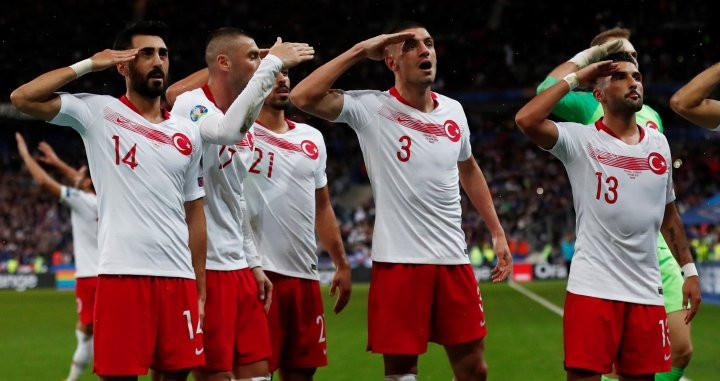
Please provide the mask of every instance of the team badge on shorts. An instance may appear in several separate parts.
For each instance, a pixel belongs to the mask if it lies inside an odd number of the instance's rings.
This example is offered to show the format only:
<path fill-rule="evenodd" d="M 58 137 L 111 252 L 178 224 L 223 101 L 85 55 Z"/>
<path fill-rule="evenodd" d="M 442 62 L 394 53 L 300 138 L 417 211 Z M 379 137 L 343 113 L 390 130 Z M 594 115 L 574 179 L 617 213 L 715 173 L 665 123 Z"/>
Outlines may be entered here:
<path fill-rule="evenodd" d="M 202 105 L 197 105 L 191 110 L 190 115 L 190 119 L 194 122 L 196 122 L 205 115 L 206 115 L 208 111 L 207 107 L 206 107 Z"/>

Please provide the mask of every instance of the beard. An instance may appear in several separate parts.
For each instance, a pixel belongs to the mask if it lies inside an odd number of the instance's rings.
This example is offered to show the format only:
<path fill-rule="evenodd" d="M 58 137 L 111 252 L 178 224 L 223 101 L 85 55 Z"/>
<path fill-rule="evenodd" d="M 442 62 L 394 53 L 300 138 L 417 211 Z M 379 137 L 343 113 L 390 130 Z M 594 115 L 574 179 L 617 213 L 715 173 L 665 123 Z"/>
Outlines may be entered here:
<path fill-rule="evenodd" d="M 290 107 L 291 102 L 290 101 L 289 97 L 285 100 L 275 100 L 268 103 L 269 106 L 276 110 L 278 110 L 287 111 Z"/>
<path fill-rule="evenodd" d="M 162 69 L 154 68 L 145 75 L 136 70 L 136 69 L 132 63 L 129 67 L 129 77 L 133 90 L 145 97 L 154 98 L 164 95 L 167 84 L 167 74 L 162 71 Z M 162 74 L 162 80 L 159 84 L 157 80 L 161 78 L 151 76 L 159 74 Z"/>

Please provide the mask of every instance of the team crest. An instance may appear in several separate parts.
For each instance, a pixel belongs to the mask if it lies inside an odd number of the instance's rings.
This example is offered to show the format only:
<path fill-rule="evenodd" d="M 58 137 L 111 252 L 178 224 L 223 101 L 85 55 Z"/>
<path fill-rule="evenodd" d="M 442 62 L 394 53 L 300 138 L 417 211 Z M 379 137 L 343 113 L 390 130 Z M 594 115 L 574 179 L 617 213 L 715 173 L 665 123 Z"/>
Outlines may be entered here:
<path fill-rule="evenodd" d="M 446 135 L 452 142 L 456 142 L 460 140 L 461 135 L 461 131 L 458 125 L 455 121 L 451 120 L 447 120 L 443 125 L 444 130 Z"/>
<path fill-rule="evenodd" d="M 191 155 L 192 151 L 192 145 L 190 141 L 183 133 L 177 133 L 172 136 L 172 143 L 177 150 L 182 154 L 186 156 Z"/>
<path fill-rule="evenodd" d="M 206 115 L 208 111 L 207 107 L 206 107 L 202 105 L 197 105 L 191 110 L 190 114 L 190 118 L 193 122 L 197 122 L 200 119 L 205 115 Z"/>
<path fill-rule="evenodd" d="M 658 175 L 662 175 L 666 173 L 668 168 L 667 163 L 664 157 L 660 154 L 656 152 L 652 152 L 648 157 L 648 166 L 652 172 Z"/>
<path fill-rule="evenodd" d="M 319 155 L 319 150 L 316 144 L 313 142 L 309 140 L 305 140 L 300 143 L 300 149 L 301 147 L 303 153 L 309 158 L 313 160 L 317 159 Z"/>

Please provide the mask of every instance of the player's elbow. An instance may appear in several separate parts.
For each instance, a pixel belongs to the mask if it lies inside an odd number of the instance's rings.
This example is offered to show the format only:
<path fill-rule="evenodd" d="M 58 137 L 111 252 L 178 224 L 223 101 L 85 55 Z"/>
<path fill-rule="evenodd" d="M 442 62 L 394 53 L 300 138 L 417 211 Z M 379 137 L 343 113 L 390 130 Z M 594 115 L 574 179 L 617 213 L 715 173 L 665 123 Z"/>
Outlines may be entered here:
<path fill-rule="evenodd" d="M 525 108 L 521 108 L 523 109 L 519 110 L 515 117 L 515 123 L 523 132 L 527 130 L 532 129 L 535 124 L 535 120 L 530 113 L 525 110 Z"/>
<path fill-rule="evenodd" d="M 298 89 L 296 86 L 290 93 L 290 99 L 293 105 L 299 109 L 307 112 L 307 109 L 310 105 L 309 96 L 303 91 Z"/>
<path fill-rule="evenodd" d="M 677 93 L 676 93 L 671 97 L 670 102 L 670 106 L 672 110 L 681 115 L 682 115 L 688 111 L 688 107 L 685 103 L 682 97 L 682 96 Z"/>
<path fill-rule="evenodd" d="M 22 112 L 28 112 L 28 104 L 30 103 L 25 93 L 21 87 L 13 91 L 10 95 L 10 100 L 13 105 L 17 109 Z"/>

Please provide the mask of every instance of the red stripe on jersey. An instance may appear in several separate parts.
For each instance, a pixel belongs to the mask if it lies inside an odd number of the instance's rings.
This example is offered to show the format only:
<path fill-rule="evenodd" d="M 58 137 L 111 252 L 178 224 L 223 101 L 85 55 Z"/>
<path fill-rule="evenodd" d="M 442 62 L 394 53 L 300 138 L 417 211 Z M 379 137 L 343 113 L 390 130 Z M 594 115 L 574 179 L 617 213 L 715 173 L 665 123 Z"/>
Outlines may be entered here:
<path fill-rule="evenodd" d="M 172 138 L 162 132 L 132 121 L 123 116 L 119 113 L 107 107 L 103 111 L 104 119 L 105 119 L 119 126 L 136 133 L 144 136 L 159 143 L 173 145 Z"/>
<path fill-rule="evenodd" d="M 264 130 L 265 127 L 255 128 L 255 138 L 266 143 L 287 151 L 303 153 L 304 155 L 313 160 L 317 159 L 319 155 L 319 150 L 316 144 L 309 140 L 303 140 L 300 144 L 296 144 L 284 139 L 273 136 Z"/>
<path fill-rule="evenodd" d="M 447 137 L 454 141 L 459 140 L 460 130 L 454 122 L 453 122 L 447 126 L 448 128 L 455 127 L 450 131 L 446 131 L 446 126 L 433 123 L 427 123 L 416 119 L 404 113 L 393 110 L 384 105 L 379 109 L 379 114 L 389 120 L 398 123 L 404 127 L 418 131 L 423 133 L 440 137 Z"/>
<path fill-rule="evenodd" d="M 622 169 L 640 171 L 650 170 L 659 175 L 664 174 L 667 170 L 667 164 L 665 160 L 660 154 L 655 152 L 651 153 L 645 158 L 641 158 L 624 156 L 611 153 L 600 150 L 588 143 L 586 147 L 589 156 L 602 164 Z"/>

